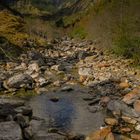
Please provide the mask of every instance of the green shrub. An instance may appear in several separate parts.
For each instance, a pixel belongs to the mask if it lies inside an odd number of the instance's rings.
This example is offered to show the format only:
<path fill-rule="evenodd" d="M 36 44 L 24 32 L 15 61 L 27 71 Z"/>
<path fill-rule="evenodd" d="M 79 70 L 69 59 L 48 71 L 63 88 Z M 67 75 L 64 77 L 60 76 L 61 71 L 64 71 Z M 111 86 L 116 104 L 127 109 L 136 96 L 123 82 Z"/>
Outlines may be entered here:
<path fill-rule="evenodd" d="M 74 38 L 78 38 L 82 39 L 86 38 L 87 34 L 84 28 L 82 27 L 76 27 L 78 28 L 74 28 L 72 32 L 71 31 L 70 36 Z"/>
<path fill-rule="evenodd" d="M 134 59 L 135 64 L 140 64 L 140 37 L 134 37 L 126 36 L 122 36 L 115 42 L 115 46 L 114 51 L 117 55 L 121 55 L 125 57 L 126 58 L 130 58 Z"/>

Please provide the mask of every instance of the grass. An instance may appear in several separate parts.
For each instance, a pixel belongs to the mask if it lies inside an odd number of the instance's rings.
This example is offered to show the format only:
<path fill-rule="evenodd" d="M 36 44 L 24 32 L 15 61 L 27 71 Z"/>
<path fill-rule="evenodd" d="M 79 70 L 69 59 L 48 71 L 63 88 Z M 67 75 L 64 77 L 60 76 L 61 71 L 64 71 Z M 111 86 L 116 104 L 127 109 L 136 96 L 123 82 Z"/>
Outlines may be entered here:
<path fill-rule="evenodd" d="M 126 10 L 124 13 L 119 13 L 122 14 L 122 17 L 118 23 L 117 27 L 116 25 L 114 29 L 115 31 L 116 29 L 114 40 L 113 38 L 114 47 L 113 49 L 116 54 L 122 56 L 126 58 L 129 58 L 134 60 L 134 64 L 136 65 L 140 65 L 140 35 L 139 37 L 140 29 L 140 25 L 139 27 L 140 20 L 140 16 L 137 15 L 137 11 L 135 11 L 135 13 L 132 17 L 131 13 L 132 9 L 130 8 L 132 3 L 128 0 L 126 4 L 125 2 L 123 8 L 127 9 L 128 14 L 127 12 L 126 14 Z M 137 0 L 135 0 L 133 3 L 133 4 L 137 4 Z M 139 1 L 139 5 L 140 7 L 140 3 Z"/>
<path fill-rule="evenodd" d="M 131 58 L 133 59 L 135 64 L 139 65 L 140 63 L 140 37 L 136 37 L 124 36 L 120 36 L 122 37 L 118 38 L 116 42 L 114 43 L 116 43 L 114 48 L 113 48 L 115 53 L 118 55 L 123 56 L 126 58 Z"/>
<path fill-rule="evenodd" d="M 28 34 L 24 33 L 24 25 L 25 23 L 22 18 L 12 15 L 10 12 L 4 11 L 0 11 L 0 36 L 2 36 L 6 38 L 8 40 L 13 44 L 17 45 L 18 46 L 22 46 L 25 39 L 26 40 L 28 38 Z"/>
<path fill-rule="evenodd" d="M 27 97 L 32 97 L 36 95 L 37 95 L 35 91 L 33 90 L 29 90 L 25 91 L 25 89 L 20 89 L 19 92 L 18 90 L 14 96 L 22 98 L 27 98 L 25 97 L 29 98 Z"/>

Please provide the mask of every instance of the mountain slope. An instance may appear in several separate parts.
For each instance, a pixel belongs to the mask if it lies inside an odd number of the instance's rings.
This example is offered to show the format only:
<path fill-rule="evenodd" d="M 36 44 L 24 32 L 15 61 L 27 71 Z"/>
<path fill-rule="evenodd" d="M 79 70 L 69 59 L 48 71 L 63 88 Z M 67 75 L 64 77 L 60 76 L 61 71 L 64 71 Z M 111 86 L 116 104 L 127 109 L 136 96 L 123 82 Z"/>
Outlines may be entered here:
<path fill-rule="evenodd" d="M 26 31 L 32 35 L 32 36 L 36 36 L 41 35 L 46 37 L 44 38 L 51 38 L 58 37 L 64 35 L 68 35 L 72 37 L 81 38 L 85 38 L 89 39 L 96 40 L 99 47 L 113 49 L 113 51 L 124 56 L 128 58 L 136 57 L 137 61 L 140 61 L 138 51 L 139 53 L 140 23 L 140 0 L 70 0 L 40 0 L 42 1 L 34 0 L 25 0 L 21 1 L 11 0 L 13 1 L 7 0 L 6 1 L 2 0 L 7 4 L 8 4 L 11 9 L 15 10 L 23 15 L 26 22 Z"/>

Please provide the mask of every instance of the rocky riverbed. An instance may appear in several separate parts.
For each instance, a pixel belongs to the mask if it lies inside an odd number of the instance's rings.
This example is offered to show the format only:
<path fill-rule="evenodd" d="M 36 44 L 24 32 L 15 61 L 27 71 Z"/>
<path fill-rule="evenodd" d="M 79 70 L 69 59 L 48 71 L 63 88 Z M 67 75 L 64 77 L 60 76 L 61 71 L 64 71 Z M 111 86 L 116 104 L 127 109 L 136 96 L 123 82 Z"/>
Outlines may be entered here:
<path fill-rule="evenodd" d="M 9 61 L 1 62 L 0 67 L 0 140 L 104 140 L 140 140 L 140 84 L 139 71 L 129 66 L 133 61 L 122 58 L 116 58 L 96 48 L 96 42 L 88 41 L 86 40 L 80 41 L 64 37 L 60 39 L 55 39 L 48 43 L 47 47 L 35 48 L 31 48 L 14 61 Z"/>

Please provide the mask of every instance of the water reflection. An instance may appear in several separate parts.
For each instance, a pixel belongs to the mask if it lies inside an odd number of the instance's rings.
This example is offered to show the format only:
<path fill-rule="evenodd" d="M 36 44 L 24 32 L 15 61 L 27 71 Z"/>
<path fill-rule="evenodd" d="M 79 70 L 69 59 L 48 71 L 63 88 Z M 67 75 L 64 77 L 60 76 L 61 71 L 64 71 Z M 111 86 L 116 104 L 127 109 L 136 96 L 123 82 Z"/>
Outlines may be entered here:
<path fill-rule="evenodd" d="M 46 121 L 50 127 L 56 127 L 60 129 L 64 132 L 68 132 L 75 133 L 85 134 L 85 135 L 92 131 L 99 129 L 104 123 L 104 116 L 103 112 L 92 113 L 87 109 L 88 105 L 88 103 L 83 100 L 83 93 L 79 92 L 74 92 L 72 93 L 56 93 L 52 94 L 52 93 L 38 96 L 31 99 L 30 104 L 33 109 L 33 115 L 46 120 Z M 57 96 L 58 100 L 50 100 L 53 98 L 55 99 Z"/>
<path fill-rule="evenodd" d="M 73 118 L 75 115 L 75 109 L 74 105 L 70 99 L 62 98 L 60 98 L 58 102 L 52 102 L 51 100 L 47 100 L 46 103 L 46 114 L 50 114 L 49 115 L 50 124 L 54 127 L 62 128 L 60 129 L 62 130 L 66 130 L 70 129 L 71 125 L 71 122 Z"/>

